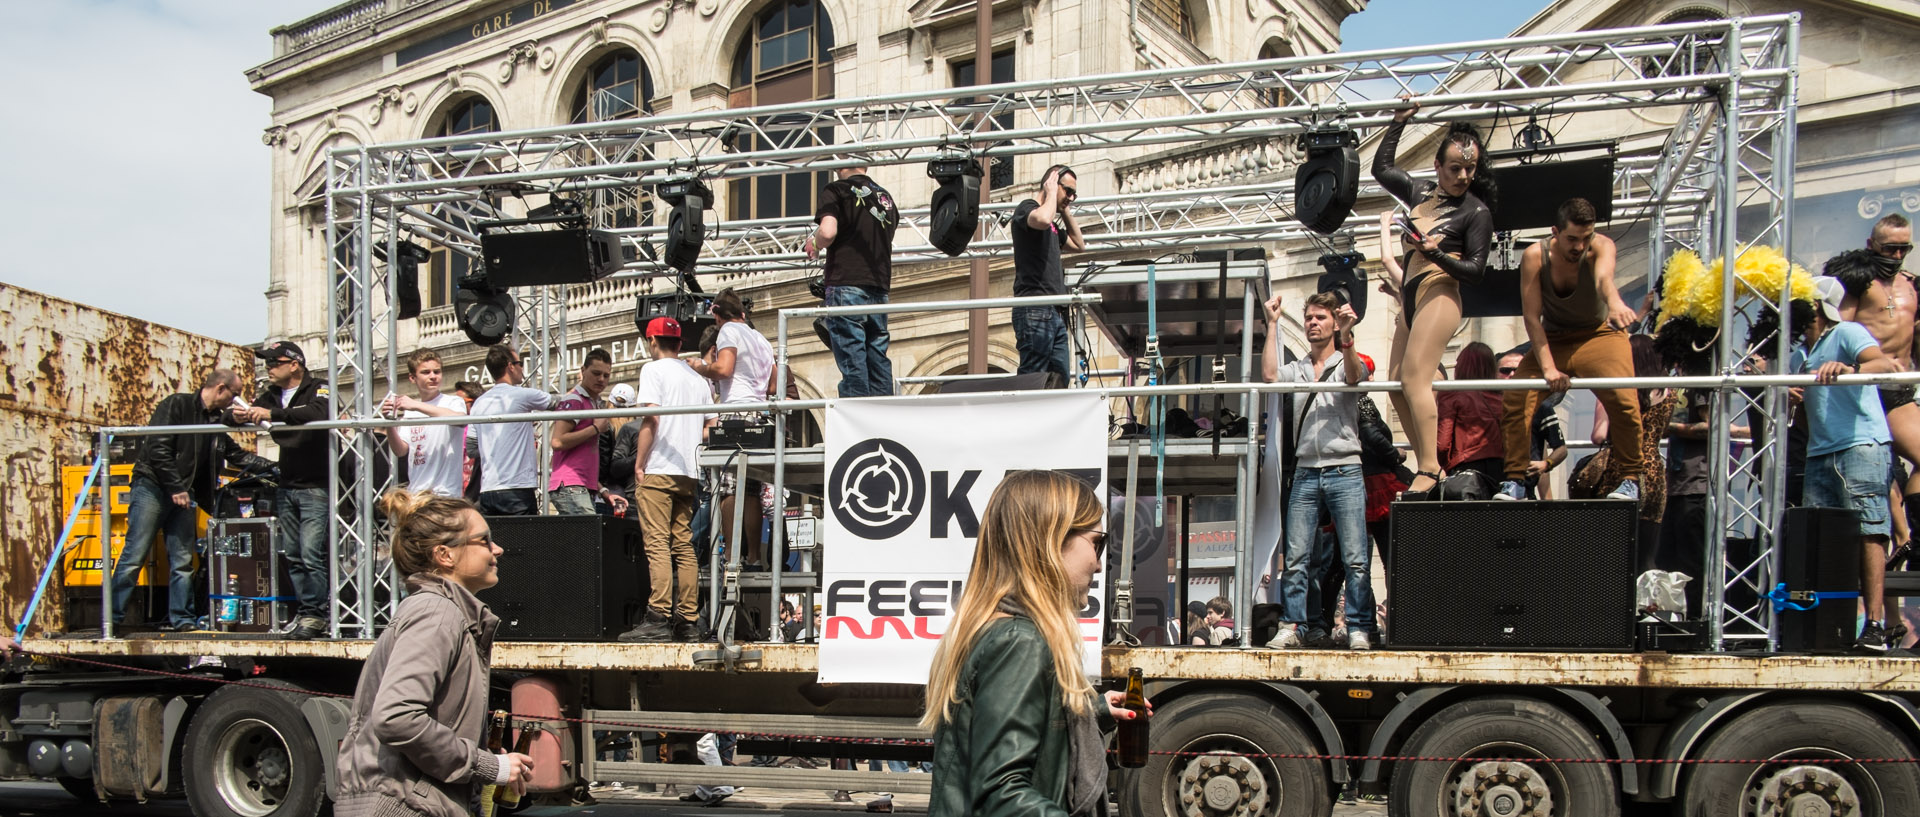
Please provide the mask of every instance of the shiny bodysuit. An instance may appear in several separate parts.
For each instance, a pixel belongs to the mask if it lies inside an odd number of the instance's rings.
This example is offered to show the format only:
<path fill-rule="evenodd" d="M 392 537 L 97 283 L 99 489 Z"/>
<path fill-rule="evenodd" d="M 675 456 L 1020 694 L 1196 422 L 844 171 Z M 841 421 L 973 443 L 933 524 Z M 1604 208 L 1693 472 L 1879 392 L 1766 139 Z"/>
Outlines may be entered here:
<path fill-rule="evenodd" d="M 1384 189 L 1411 208 L 1411 219 L 1415 227 L 1427 237 L 1437 239 L 1440 252 L 1430 256 L 1420 250 L 1408 236 L 1402 238 L 1410 247 L 1402 261 L 1404 276 L 1401 292 L 1403 322 L 1411 326 L 1422 281 L 1436 271 L 1442 272 L 1461 283 L 1475 283 L 1483 276 L 1492 236 L 1492 214 L 1483 202 L 1471 192 L 1455 197 L 1446 196 L 1433 182 L 1422 182 L 1416 193 L 1416 183 L 1410 175 L 1393 163 L 1405 123 L 1395 122 L 1388 126 L 1374 157 L 1372 174 Z"/>

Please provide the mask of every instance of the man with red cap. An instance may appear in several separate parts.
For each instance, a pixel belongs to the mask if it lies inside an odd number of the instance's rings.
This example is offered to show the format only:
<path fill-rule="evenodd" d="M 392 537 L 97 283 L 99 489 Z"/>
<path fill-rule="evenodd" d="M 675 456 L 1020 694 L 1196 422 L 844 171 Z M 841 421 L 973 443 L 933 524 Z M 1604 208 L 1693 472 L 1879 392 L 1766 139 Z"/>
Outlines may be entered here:
<path fill-rule="evenodd" d="M 634 488 L 651 586 L 648 608 L 641 623 L 619 637 L 620 642 L 694 640 L 698 604 L 696 559 L 692 544 L 691 527 L 697 483 L 697 455 L 704 429 L 715 415 L 709 413 L 649 415 L 641 419 L 636 448 Z M 684 407 L 713 404 L 710 383 L 678 356 L 683 344 L 680 324 L 671 317 L 657 317 L 647 324 L 644 333 L 652 359 L 640 371 L 637 401 L 641 407 Z"/>

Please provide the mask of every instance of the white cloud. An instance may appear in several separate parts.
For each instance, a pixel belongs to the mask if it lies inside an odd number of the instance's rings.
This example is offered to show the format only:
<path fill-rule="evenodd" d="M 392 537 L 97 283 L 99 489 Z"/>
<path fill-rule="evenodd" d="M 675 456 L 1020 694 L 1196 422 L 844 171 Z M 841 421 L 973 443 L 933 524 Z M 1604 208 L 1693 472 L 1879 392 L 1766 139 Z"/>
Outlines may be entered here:
<path fill-rule="evenodd" d="M 77 2 L 9 4 L 7 24 L 0 27 L 0 76 L 9 77 L 0 99 L 7 120 L 0 133 L 0 247 L 0 281 L 233 342 L 258 342 L 266 332 L 265 289 L 268 284 L 270 155 L 259 136 L 269 123 L 270 99 L 250 90 L 242 72 L 272 57 L 269 28 L 297 21 L 331 5 L 327 0 L 146 0 L 142 2 Z"/>

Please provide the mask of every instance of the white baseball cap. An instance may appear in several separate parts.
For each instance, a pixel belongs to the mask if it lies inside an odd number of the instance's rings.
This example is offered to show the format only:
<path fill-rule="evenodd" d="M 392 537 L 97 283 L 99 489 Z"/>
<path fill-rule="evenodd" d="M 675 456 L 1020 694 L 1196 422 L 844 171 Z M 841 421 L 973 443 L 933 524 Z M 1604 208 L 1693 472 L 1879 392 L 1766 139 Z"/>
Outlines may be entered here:
<path fill-rule="evenodd" d="M 609 404 L 615 407 L 630 407 L 636 404 L 637 393 L 634 386 L 624 383 L 613 385 L 609 393 L 608 400 Z"/>
<path fill-rule="evenodd" d="M 1839 279 L 1831 276 L 1815 276 L 1813 280 L 1820 308 L 1827 319 L 1836 323 L 1842 322 L 1840 309 L 1845 295 L 1845 287 Z"/>

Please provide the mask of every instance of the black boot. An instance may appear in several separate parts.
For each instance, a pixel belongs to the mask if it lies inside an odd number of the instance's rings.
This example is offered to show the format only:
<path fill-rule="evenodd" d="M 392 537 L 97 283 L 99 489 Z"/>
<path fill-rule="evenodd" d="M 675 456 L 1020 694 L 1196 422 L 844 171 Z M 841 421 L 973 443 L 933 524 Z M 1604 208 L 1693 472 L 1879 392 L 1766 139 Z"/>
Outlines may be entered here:
<path fill-rule="evenodd" d="M 671 628 L 671 636 L 673 641 L 680 642 L 691 642 L 698 641 L 699 637 L 694 622 L 677 618 L 672 621 Z"/>
<path fill-rule="evenodd" d="M 627 643 L 642 642 L 662 642 L 670 640 L 673 634 L 672 621 L 665 615 L 649 610 L 638 625 L 617 637 L 618 641 Z"/>

